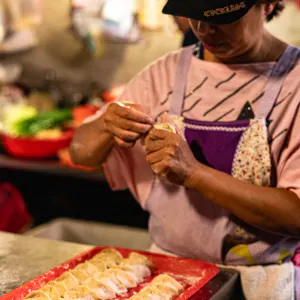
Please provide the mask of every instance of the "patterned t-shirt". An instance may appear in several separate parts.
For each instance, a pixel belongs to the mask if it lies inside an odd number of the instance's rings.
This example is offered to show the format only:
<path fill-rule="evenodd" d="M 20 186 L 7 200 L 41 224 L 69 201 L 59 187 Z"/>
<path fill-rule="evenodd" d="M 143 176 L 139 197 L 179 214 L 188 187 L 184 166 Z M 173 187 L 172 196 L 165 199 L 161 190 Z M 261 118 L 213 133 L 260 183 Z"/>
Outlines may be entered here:
<path fill-rule="evenodd" d="M 263 98 L 269 74 L 274 66 L 275 62 L 228 65 L 224 64 L 204 61 L 193 55 L 188 75 L 187 88 L 184 102 L 183 115 L 190 119 L 206 121 L 230 121 L 254 117 L 260 102 Z M 274 169 L 275 187 L 293 190 L 300 198 L 300 114 L 299 110 L 300 98 L 300 62 L 288 75 L 268 121 L 269 141 Z M 136 76 L 127 86 L 123 94 L 117 101 L 129 101 L 141 105 L 145 112 L 154 118 L 169 110 L 170 98 L 172 94 L 177 64 L 181 50 L 171 53 L 157 60 Z M 133 149 L 122 149 L 116 146 L 110 154 L 104 166 L 105 173 L 110 184 L 113 189 L 124 189 L 129 188 L 137 200 L 143 205 L 150 192 L 153 178 L 153 173 L 145 158 L 145 153 L 142 144 L 138 143 Z"/>

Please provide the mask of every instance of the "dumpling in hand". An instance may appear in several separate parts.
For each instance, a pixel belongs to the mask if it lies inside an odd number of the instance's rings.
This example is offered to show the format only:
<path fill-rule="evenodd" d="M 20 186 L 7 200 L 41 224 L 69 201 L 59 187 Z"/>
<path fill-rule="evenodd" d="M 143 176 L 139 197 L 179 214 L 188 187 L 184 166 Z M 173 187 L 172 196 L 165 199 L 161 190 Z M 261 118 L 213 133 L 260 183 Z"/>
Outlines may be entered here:
<path fill-rule="evenodd" d="M 104 273 L 110 275 L 113 277 L 117 278 L 121 283 L 123 285 L 127 288 L 133 288 L 137 286 L 137 281 L 135 277 L 131 274 L 130 273 L 118 268 L 111 268 Z"/>
<path fill-rule="evenodd" d="M 98 282 L 104 285 L 109 287 L 111 289 L 117 294 L 121 294 L 127 292 L 127 289 L 121 282 L 117 277 L 112 276 L 112 273 L 108 274 L 106 272 L 104 273 L 98 273 L 94 275 L 94 279 Z"/>
<path fill-rule="evenodd" d="M 99 282 L 94 279 L 88 279 L 85 284 L 86 288 L 88 288 L 95 296 L 96 294 L 96 299 L 112 299 L 116 297 L 116 293 L 110 287 Z"/>

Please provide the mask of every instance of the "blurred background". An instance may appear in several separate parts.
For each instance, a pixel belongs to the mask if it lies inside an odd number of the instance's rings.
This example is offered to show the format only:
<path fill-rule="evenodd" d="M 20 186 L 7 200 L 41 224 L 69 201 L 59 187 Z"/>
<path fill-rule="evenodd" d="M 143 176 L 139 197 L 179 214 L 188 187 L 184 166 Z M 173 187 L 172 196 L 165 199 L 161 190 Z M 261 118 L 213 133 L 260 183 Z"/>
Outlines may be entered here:
<path fill-rule="evenodd" d="M 111 244 L 125 246 L 139 240 L 144 245 L 136 247 L 144 248 L 149 242 L 146 230 L 149 217 L 134 200 L 128 191 L 112 192 L 109 188 L 100 168 L 94 170 L 71 164 L 67 149 L 76 127 L 106 103 L 116 99 L 128 81 L 150 63 L 166 53 L 195 42 L 191 36 L 187 21 L 181 18 L 176 19 L 160 14 L 166 0 L 0 0 L 0 205 L 0 230 L 27 234 L 91 244 Z M 265 25 L 273 34 L 294 45 L 300 46 L 300 15 L 299 4 L 295 1 L 286 1 L 286 8 L 281 16 Z M 120 236 L 131 236 L 126 245 L 120 243 Z"/>

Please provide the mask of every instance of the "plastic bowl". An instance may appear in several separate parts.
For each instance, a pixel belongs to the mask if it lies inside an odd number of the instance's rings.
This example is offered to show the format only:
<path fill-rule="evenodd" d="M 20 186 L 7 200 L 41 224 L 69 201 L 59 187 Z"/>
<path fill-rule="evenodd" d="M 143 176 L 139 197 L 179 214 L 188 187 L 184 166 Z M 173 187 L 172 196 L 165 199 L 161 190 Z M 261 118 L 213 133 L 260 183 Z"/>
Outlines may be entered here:
<path fill-rule="evenodd" d="M 2 142 L 5 150 L 9 154 L 15 157 L 27 159 L 41 159 L 55 157 L 60 149 L 68 147 L 72 140 L 74 134 L 74 130 L 68 130 L 63 133 L 61 137 L 56 139 L 47 139 L 25 138 L 18 138 L 5 135 L 2 135 Z"/>

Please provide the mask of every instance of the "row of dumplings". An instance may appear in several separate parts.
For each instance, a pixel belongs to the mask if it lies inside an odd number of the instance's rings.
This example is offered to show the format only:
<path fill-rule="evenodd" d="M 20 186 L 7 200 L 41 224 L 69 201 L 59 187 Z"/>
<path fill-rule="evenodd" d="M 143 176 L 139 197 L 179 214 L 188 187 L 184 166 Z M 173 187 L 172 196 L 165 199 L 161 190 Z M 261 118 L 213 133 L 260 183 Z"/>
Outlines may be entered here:
<path fill-rule="evenodd" d="M 144 288 L 137 294 L 130 298 L 130 300 L 172 300 L 177 298 L 184 290 L 183 286 L 176 280 L 172 277 L 166 274 L 162 274 L 162 275 L 157 276 L 149 285 Z"/>
<path fill-rule="evenodd" d="M 123 258 L 120 252 L 114 249 L 105 249 L 90 260 L 78 265 L 72 270 L 66 272 L 55 280 L 50 282 L 40 289 L 29 294 L 25 299 L 32 300 L 91 300 L 114 299 L 118 295 L 125 293 L 131 288 L 137 287 L 141 283 L 147 278 L 150 277 L 155 268 L 153 264 L 147 257 L 137 253 L 131 253 L 128 258 Z"/>

